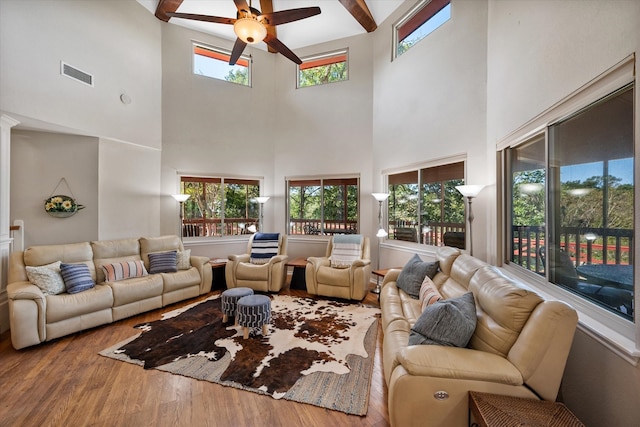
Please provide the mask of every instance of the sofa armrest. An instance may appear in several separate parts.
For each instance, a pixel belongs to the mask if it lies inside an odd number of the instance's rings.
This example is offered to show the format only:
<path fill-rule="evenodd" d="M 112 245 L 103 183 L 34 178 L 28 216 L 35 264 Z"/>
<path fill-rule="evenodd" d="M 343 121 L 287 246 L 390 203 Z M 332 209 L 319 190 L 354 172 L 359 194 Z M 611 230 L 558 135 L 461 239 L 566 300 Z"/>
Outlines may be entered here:
<path fill-rule="evenodd" d="M 352 262 L 352 267 L 363 267 L 369 265 L 370 265 L 371 261 L 367 259 L 357 259 Z"/>
<path fill-rule="evenodd" d="M 46 340 L 46 329 L 45 325 L 46 317 L 46 300 L 45 296 L 39 288 L 27 281 L 10 283 L 7 287 L 7 292 L 9 304 L 9 312 L 11 336 L 12 345 L 15 349 L 19 349 L 38 344 Z"/>
<path fill-rule="evenodd" d="M 410 375 L 446 378 L 466 380 L 492 382 L 510 385 L 523 385 L 523 378 L 519 370 L 504 357 L 490 353 L 473 349 L 433 345 L 415 345 L 403 348 L 398 355 L 398 361 Z"/>
<path fill-rule="evenodd" d="M 381 286 L 383 287 L 388 283 L 392 282 L 396 282 L 399 275 L 401 271 L 400 269 L 390 269 L 385 276 L 384 275 L 383 281 Z"/>
<path fill-rule="evenodd" d="M 229 255 L 228 256 L 228 260 L 234 262 L 249 262 L 250 258 L 250 254 L 231 254 Z"/>
<path fill-rule="evenodd" d="M 328 258 L 329 257 L 308 257 L 307 260 L 308 264 L 312 265 L 313 269 L 317 271 L 321 266 L 330 266 L 330 262 Z"/>
<path fill-rule="evenodd" d="M 271 258 L 268 263 L 271 264 L 282 263 L 286 263 L 288 260 L 288 256 L 286 255 L 276 255 Z"/>
<path fill-rule="evenodd" d="M 197 269 L 200 275 L 201 279 L 199 294 L 202 295 L 211 291 L 212 281 L 212 268 L 210 264 L 209 265 L 210 258 L 202 256 L 194 256 L 196 255 L 190 257 L 191 266 Z"/>

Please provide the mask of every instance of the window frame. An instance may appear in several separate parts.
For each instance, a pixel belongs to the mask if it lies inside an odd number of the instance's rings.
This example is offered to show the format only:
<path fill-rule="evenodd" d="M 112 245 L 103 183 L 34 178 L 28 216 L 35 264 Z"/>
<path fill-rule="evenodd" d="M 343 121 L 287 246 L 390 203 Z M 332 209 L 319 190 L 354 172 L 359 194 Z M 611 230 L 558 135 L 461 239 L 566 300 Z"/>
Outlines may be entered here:
<path fill-rule="evenodd" d="M 217 61 L 226 62 L 230 72 L 233 66 L 229 66 L 228 64 L 232 51 L 227 49 L 192 40 L 191 43 L 191 61 L 192 75 L 203 77 L 247 87 L 252 87 L 252 65 L 253 61 L 251 55 L 242 54 L 236 63 L 236 66 L 242 66 L 247 68 L 247 84 L 240 83 L 206 74 L 196 72 L 195 67 L 195 58 L 198 53 L 196 53 L 196 49 L 202 49 L 211 53 L 210 55 L 199 54 L 200 56 L 205 56 Z M 227 58 L 224 61 L 223 58 Z"/>
<path fill-rule="evenodd" d="M 361 187 L 360 174 L 341 174 L 339 175 L 299 176 L 285 177 L 286 204 L 286 225 L 287 235 L 298 237 L 313 237 L 317 236 L 326 237 L 337 232 L 341 232 L 342 229 L 335 229 L 336 231 L 330 227 L 325 227 L 326 221 L 324 213 L 324 186 L 337 183 L 342 181 L 344 186 L 353 185 L 348 182 L 355 181 L 356 189 L 356 199 L 357 205 L 356 210 L 355 229 L 351 228 L 348 224 L 354 221 L 344 218 L 344 229 L 349 229 L 351 233 L 360 233 L 361 229 L 360 225 L 361 199 L 360 193 Z M 292 183 L 300 183 L 305 182 L 312 184 L 318 182 L 321 191 L 320 198 L 320 213 L 319 224 L 304 224 L 303 228 L 309 225 L 311 232 L 304 231 L 301 233 L 291 231 L 297 229 L 292 220 L 290 215 L 291 201 L 291 191 Z M 313 222 L 319 218 L 308 219 L 308 222 Z M 297 221 L 304 220 L 303 218 L 296 218 Z M 345 198 L 349 196 L 345 193 Z"/>
<path fill-rule="evenodd" d="M 416 44 L 427 37 L 451 19 L 451 17 L 430 31 L 403 52 L 399 53 L 398 50 L 400 43 L 429 21 L 439 13 L 447 6 L 451 7 L 451 0 L 421 0 L 395 23 L 392 28 L 392 61 L 396 59 L 409 50 Z M 406 35 L 402 35 L 405 31 Z"/>
<path fill-rule="evenodd" d="M 577 113 L 632 82 L 638 91 L 635 73 L 635 54 L 632 54 L 556 103 L 520 127 L 498 141 L 496 148 L 498 167 L 498 223 L 499 237 L 497 243 L 498 263 L 507 274 L 517 278 L 545 297 L 565 301 L 576 309 L 579 315 L 579 328 L 630 363 L 636 364 L 640 358 L 640 315 L 634 309 L 634 321 L 630 321 L 567 290 L 552 284 L 544 277 L 510 262 L 510 246 L 511 232 L 509 231 L 511 219 L 507 209 L 511 209 L 509 187 L 509 160 L 506 154 L 509 149 L 518 147 L 541 136 L 545 137 L 545 149 L 548 153 L 548 131 L 549 127 Z M 639 262 L 637 255 L 634 260 L 634 298 L 636 307 L 640 299 L 637 291 L 640 287 L 638 269 Z M 634 216 L 640 211 L 640 190 L 634 181 Z M 635 131 L 634 138 L 635 155 L 634 160 L 635 182 L 639 168 L 638 155 L 638 135 Z M 637 222 L 634 226 L 634 235 L 633 250 L 636 255 L 640 247 L 637 237 Z M 634 122 L 634 128 L 638 129 L 638 124 Z"/>
<path fill-rule="evenodd" d="M 422 189 L 426 183 L 422 182 L 423 176 L 430 170 L 434 171 L 448 166 L 453 168 L 457 168 L 456 164 L 460 163 L 463 171 L 463 184 L 466 180 L 467 162 L 467 158 L 466 154 L 460 154 L 427 162 L 396 168 L 384 170 L 382 172 L 385 189 L 386 193 L 390 193 L 390 177 L 395 175 L 398 176 L 404 174 L 417 174 L 418 178 L 418 199 L 420 199 L 422 193 Z M 401 245 L 406 245 L 423 247 L 436 246 L 443 241 L 444 231 L 457 231 L 455 230 L 445 230 L 441 228 L 440 238 L 438 238 L 438 229 L 431 229 L 428 224 L 423 224 L 423 210 L 418 202 L 416 219 L 418 219 L 417 229 L 418 233 L 417 238 L 418 242 L 407 241 L 402 239 L 391 238 L 388 236 L 384 239 L 389 242 L 397 243 Z M 386 219 L 384 223 L 389 234 L 393 234 L 390 229 L 391 216 L 389 212 L 391 200 L 391 196 L 384 202 L 384 208 Z M 463 220 L 461 228 L 466 231 L 466 204 L 461 194 L 460 196 L 463 200 Z M 444 200 L 440 200 L 441 210 L 443 209 Z M 425 234 L 423 227 L 426 226 L 430 228 Z M 437 181 L 443 183 L 446 181 Z"/>
<path fill-rule="evenodd" d="M 241 235 L 254 234 L 249 228 L 251 224 L 255 225 L 257 232 L 259 229 L 259 204 L 255 198 L 262 194 L 264 177 L 253 177 L 221 175 L 207 175 L 179 172 L 178 175 L 178 187 L 181 194 L 188 194 L 184 189 L 184 182 L 192 182 L 204 184 L 219 184 L 221 195 L 218 196 L 221 202 L 219 207 L 220 211 L 220 217 L 202 217 L 202 227 L 207 228 L 207 224 L 210 223 L 215 227 L 214 234 L 201 233 L 204 235 L 192 236 L 191 233 L 184 234 L 185 223 L 180 224 L 180 228 L 183 234 L 183 238 L 193 241 L 228 238 Z M 226 232 L 227 225 L 226 218 L 226 186 L 234 184 L 252 185 L 257 185 L 257 193 L 258 195 L 247 200 L 246 209 L 246 215 L 244 223 L 238 221 L 238 230 L 242 229 L 241 232 L 228 234 Z M 255 211 L 257 218 L 249 217 L 249 210 Z M 191 197 L 184 202 L 186 207 L 192 198 Z M 215 234 L 219 226 L 221 234 Z M 184 221 L 188 220 L 187 215 L 184 213 Z M 231 225 L 232 230 L 235 227 Z M 194 220 L 196 223 L 200 221 Z"/>
<path fill-rule="evenodd" d="M 328 52 L 302 57 L 302 64 L 296 64 L 296 88 L 299 89 L 310 87 L 321 86 L 332 83 L 337 83 L 349 80 L 349 48 L 345 48 Z M 305 69 L 315 68 L 326 65 L 336 64 L 344 61 L 345 65 L 345 78 L 341 80 L 331 81 L 324 83 L 315 84 L 302 86 L 300 76 L 301 72 Z M 320 64 L 313 66 L 308 66 L 309 63 L 320 62 Z M 344 60 L 337 61 L 333 59 L 340 59 L 344 56 Z"/>

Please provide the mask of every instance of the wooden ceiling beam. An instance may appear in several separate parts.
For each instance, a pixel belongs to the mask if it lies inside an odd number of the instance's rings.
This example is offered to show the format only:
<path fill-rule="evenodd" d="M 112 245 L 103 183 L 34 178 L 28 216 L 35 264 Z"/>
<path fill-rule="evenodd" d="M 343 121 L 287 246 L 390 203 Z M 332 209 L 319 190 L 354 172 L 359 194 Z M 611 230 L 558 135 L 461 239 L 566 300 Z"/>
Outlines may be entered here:
<path fill-rule="evenodd" d="M 368 33 L 373 32 L 377 27 L 375 20 L 370 11 L 364 0 L 339 0 L 340 2 L 347 10 L 360 24 Z"/>
<path fill-rule="evenodd" d="M 155 16 L 159 19 L 163 21 L 168 22 L 170 18 L 166 13 L 175 13 L 183 1 L 184 0 L 159 0 L 159 2 L 155 12 Z"/>

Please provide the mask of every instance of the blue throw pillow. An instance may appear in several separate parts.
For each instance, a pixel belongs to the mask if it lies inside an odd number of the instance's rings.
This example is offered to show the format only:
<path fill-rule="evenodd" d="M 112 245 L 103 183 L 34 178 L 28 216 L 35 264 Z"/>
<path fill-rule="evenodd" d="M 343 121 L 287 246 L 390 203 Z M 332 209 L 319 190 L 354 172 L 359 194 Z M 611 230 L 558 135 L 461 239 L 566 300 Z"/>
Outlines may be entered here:
<path fill-rule="evenodd" d="M 438 262 L 424 262 L 416 253 L 407 263 L 403 268 L 396 282 L 397 287 L 401 289 L 410 296 L 416 299 L 419 298 L 420 289 L 425 277 L 428 276 L 432 280 L 438 270 L 439 264 Z"/>
<path fill-rule="evenodd" d="M 60 270 L 65 286 L 67 293 L 72 294 L 78 293 L 95 287 L 95 283 L 91 276 L 88 266 L 85 264 L 70 264 L 62 263 L 60 266 Z"/>
<path fill-rule="evenodd" d="M 177 251 L 171 251 L 170 252 L 154 253 L 149 253 L 149 273 L 152 274 L 162 273 L 177 272 Z"/>
<path fill-rule="evenodd" d="M 444 299 L 427 306 L 412 328 L 409 337 L 409 345 L 428 344 L 462 347 L 466 347 L 475 330 L 477 322 L 477 317 L 474 296 L 469 292 L 456 298 Z"/>

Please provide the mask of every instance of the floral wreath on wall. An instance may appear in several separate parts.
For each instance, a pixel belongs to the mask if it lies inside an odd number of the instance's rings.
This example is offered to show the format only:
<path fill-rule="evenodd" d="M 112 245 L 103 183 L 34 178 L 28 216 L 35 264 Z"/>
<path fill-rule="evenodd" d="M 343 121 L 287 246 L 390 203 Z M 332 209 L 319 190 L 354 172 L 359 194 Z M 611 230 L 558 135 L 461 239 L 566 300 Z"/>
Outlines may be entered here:
<path fill-rule="evenodd" d="M 52 216 L 60 218 L 65 218 L 74 215 L 77 211 L 85 208 L 85 206 L 78 204 L 65 178 L 63 176 L 54 189 L 53 192 L 57 190 L 61 183 L 65 183 L 70 192 L 71 196 L 63 195 L 53 195 L 46 199 L 44 203 L 44 208 L 46 213 Z"/>

